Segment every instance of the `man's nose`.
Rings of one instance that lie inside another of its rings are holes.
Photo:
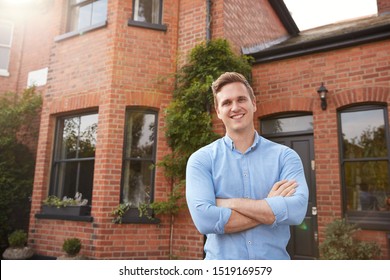
[[[239,105],[238,102],[234,101],[233,100],[231,110],[234,111],[238,110],[239,109]]]

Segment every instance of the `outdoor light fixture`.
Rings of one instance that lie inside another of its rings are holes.
[[[326,110],[327,106],[327,102],[326,99],[328,91],[326,87],[325,88],[324,83],[321,83],[321,86],[318,88],[317,93],[318,93],[321,100],[321,106],[322,110]]]

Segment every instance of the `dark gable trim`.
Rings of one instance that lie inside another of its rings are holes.
[[[283,0],[269,0],[269,2],[272,7],[277,14],[282,23],[287,30],[290,35],[294,36],[298,35],[300,31],[292,17],[288,9]]]
[[[369,43],[382,40],[390,39],[390,23],[379,26],[364,29],[348,33],[331,36],[298,43],[284,46],[270,48],[259,52],[253,53],[247,55],[253,56],[255,60],[254,64],[269,62],[277,60],[285,59],[315,53],[359,45],[366,43]]]

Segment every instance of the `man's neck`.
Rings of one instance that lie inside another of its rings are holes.
[[[249,147],[251,147],[254,141],[255,134],[255,130],[253,128],[253,130],[243,133],[230,133],[228,132],[227,134],[232,140],[234,144],[235,149],[241,152],[241,153],[245,153]]]

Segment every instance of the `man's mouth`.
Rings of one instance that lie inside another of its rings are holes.
[[[234,115],[230,117],[233,119],[239,119],[243,117],[245,115],[243,114],[237,114],[239,115]]]

